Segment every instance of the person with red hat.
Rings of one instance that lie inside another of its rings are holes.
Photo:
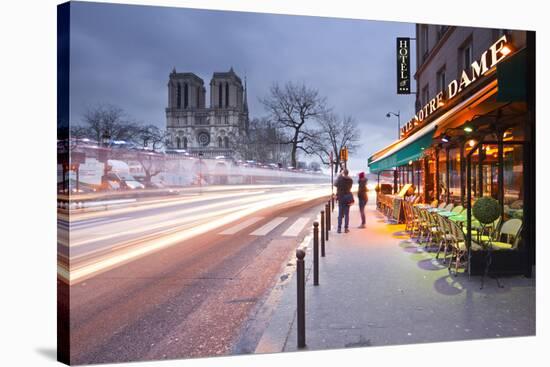
[[[359,210],[361,217],[361,224],[358,228],[365,228],[366,221],[365,214],[365,207],[367,203],[368,199],[367,194],[367,180],[364,172],[359,172],[358,191],[357,193],[358,197]]]

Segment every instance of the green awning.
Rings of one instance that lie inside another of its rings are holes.
[[[368,166],[371,173],[377,173],[384,170],[388,170],[401,165],[408,164],[409,161],[414,161],[421,157],[425,149],[431,145],[435,129],[429,131],[429,132],[401,148],[397,151],[388,156],[374,162],[369,158]]]
[[[498,88],[497,101],[503,102],[526,101],[526,74],[527,70],[526,65],[526,49],[522,49],[515,54],[499,63],[497,67]]]

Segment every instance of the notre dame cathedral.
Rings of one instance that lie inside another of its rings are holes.
[[[169,74],[168,91],[168,106],[166,110],[166,126],[169,137],[168,149],[184,150],[192,155],[196,155],[200,152],[205,157],[214,157],[218,156],[235,157],[235,149],[248,130],[248,111],[246,89],[246,81],[244,86],[232,67],[228,72],[214,72],[210,84],[210,107],[206,107],[206,91],[203,80],[194,73],[178,73],[175,69]]]

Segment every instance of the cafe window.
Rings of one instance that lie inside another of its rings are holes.
[[[449,153],[449,188],[450,200],[455,203],[461,201],[461,187],[460,177],[461,169],[460,171],[461,163],[460,152],[460,148],[457,147],[450,150]]]
[[[507,217],[519,218],[522,219],[523,215],[523,201],[524,197],[523,186],[523,146],[519,144],[505,144],[503,148],[503,156],[504,168],[503,172],[504,180],[504,212]]]
[[[447,202],[447,194],[448,190],[447,185],[447,159],[446,150],[439,150],[438,160],[439,186],[439,195],[440,195],[438,199],[443,202]]]
[[[503,137],[504,142],[520,142],[525,140],[525,135],[524,126],[523,124],[520,124],[508,129],[504,132]]]

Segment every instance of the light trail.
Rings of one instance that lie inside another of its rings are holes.
[[[119,252],[78,267],[71,267],[70,273],[62,266],[58,264],[58,275],[63,279],[69,280],[70,284],[75,284],[83,280],[151,253],[177,244],[192,238],[209,232],[266,208],[306,198],[313,199],[328,195],[326,188],[319,188],[305,192],[302,190],[295,190],[283,193],[273,193],[268,196],[262,195],[262,201],[257,198],[252,198],[242,205],[209,213],[199,217],[206,220],[210,217],[220,216],[220,217],[192,227],[159,237],[152,240],[145,241],[138,246],[128,246]],[[194,222],[198,220],[198,216],[194,216]],[[222,204],[227,205],[227,201]]]

